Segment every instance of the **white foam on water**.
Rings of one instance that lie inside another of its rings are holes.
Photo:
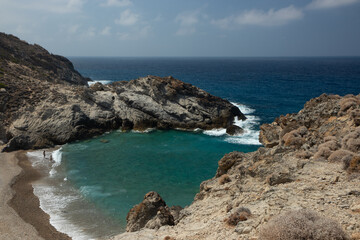
[[[85,232],[69,221],[65,216],[67,212],[65,210],[67,205],[74,201],[78,200],[79,196],[66,194],[66,195],[57,194],[55,189],[53,186],[49,186],[44,184],[33,184],[34,190],[34,194],[38,196],[40,201],[40,206],[45,212],[49,214],[50,218],[50,224],[54,226],[58,231],[65,233],[75,240],[84,240],[91,239],[91,236],[87,236]]]
[[[259,141],[259,130],[255,129],[259,122],[260,118],[252,114],[256,111],[250,107],[245,105],[231,102],[232,104],[239,108],[242,113],[246,116],[247,120],[241,120],[236,117],[234,121],[234,125],[241,127],[244,131],[244,133],[240,135],[233,136],[229,136],[224,128],[208,130],[202,133],[212,136],[224,136],[226,141],[230,143],[246,145],[262,145]]]
[[[104,84],[105,85],[110,83],[114,81],[108,80],[91,80],[93,81],[88,81],[88,85],[90,86],[98,82]]]
[[[152,132],[156,130],[155,128],[148,128],[146,129],[141,131],[139,130],[131,130],[131,132],[138,133],[148,133]]]
[[[70,222],[66,216],[68,214],[66,208],[75,201],[81,201],[81,195],[67,186],[65,186],[67,178],[63,176],[58,175],[58,172],[54,169],[61,165],[62,155],[61,148],[54,151],[51,154],[53,162],[50,161],[48,153],[47,151],[45,159],[42,151],[27,152],[27,155],[33,166],[38,169],[41,168],[46,168],[50,178],[46,179],[46,175],[43,179],[32,184],[34,189],[34,194],[39,198],[40,204],[40,208],[50,216],[50,224],[55,227],[59,231],[65,233],[75,240],[84,240],[93,239],[93,237],[88,235],[84,230]],[[61,178],[62,182],[57,179],[54,178]]]
[[[49,173],[50,177],[53,177],[57,172],[56,168],[60,166],[61,165],[62,155],[62,151],[61,153],[62,148],[61,148],[57,150],[56,150],[51,154],[53,162],[52,167]]]

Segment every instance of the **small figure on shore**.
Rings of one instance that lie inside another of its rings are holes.
[[[46,155],[45,151],[43,151],[43,152],[43,156],[45,159]]]
[[[53,158],[51,153],[50,157],[50,161],[53,162]]]

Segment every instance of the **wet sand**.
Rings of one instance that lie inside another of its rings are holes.
[[[59,232],[49,223],[49,215],[44,212],[40,207],[39,199],[34,195],[31,183],[41,178],[41,175],[34,169],[32,167],[26,156],[25,151],[18,151],[11,153],[0,153],[0,239],[8,240],[19,239],[37,239],[66,240],[71,238],[65,234]]]

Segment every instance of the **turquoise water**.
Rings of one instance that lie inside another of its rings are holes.
[[[149,133],[123,132],[114,132],[86,141],[71,143],[63,146],[61,150],[53,153],[54,164],[48,167],[49,161],[42,158],[42,152],[36,153],[34,158],[46,165],[46,171],[50,175],[35,187],[42,208],[49,213],[53,225],[77,240],[106,237],[124,231],[126,214],[132,206],[142,201],[144,194],[150,191],[158,191],[169,205],[189,205],[198,191],[200,183],[214,176],[217,168],[217,163],[224,154],[235,150],[245,152],[254,151],[259,147],[258,136],[260,123],[270,123],[280,115],[299,111],[307,100],[325,93],[344,94],[360,94],[360,57],[356,58],[71,58],[76,69],[83,75],[105,83],[120,80],[128,80],[148,75],[166,76],[170,75],[201,88],[212,94],[243,105],[238,105],[240,109],[249,119],[244,122],[237,122],[245,131],[244,135],[235,137],[227,136],[224,129],[203,132],[155,131]]]
[[[202,133],[177,131],[154,131],[147,133],[128,132],[126,133],[118,131],[89,140],[65,145],[62,149],[62,162],[66,169],[68,181],[72,182],[81,193],[109,215],[125,224],[126,215],[130,208],[142,201],[144,195],[150,191],[156,191],[164,198],[168,205],[176,205],[185,206],[190,204],[198,191],[200,183],[205,180],[213,177],[217,168],[217,163],[224,154],[235,150],[246,152],[257,150],[258,146],[254,145],[240,145],[226,142],[222,137],[209,136]]]

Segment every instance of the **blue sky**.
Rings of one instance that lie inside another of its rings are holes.
[[[252,56],[360,56],[360,0],[203,0],[31,0],[0,0],[0,31],[13,34],[31,43],[38,43],[53,53],[68,56],[241,56],[245,57]]]

